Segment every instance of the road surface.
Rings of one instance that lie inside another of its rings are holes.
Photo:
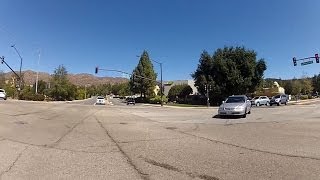
[[[0,179],[139,179],[201,179],[205,180],[236,179],[320,179],[320,114],[319,109],[320,105],[318,101],[307,105],[296,105],[276,107],[260,107],[252,109],[252,114],[248,115],[246,119],[225,119],[215,118],[216,108],[184,108],[141,106],[97,106],[89,105],[93,100],[74,103],[52,102],[54,103],[15,101],[0,101]]]

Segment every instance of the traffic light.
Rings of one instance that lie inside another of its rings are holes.
[[[297,61],[295,57],[293,57],[293,62],[294,66],[297,66]]]
[[[3,58],[1,61],[1,64],[5,63],[4,62]]]
[[[98,67],[96,67],[95,70],[95,74],[99,73],[98,72]]]
[[[315,54],[316,63],[319,63],[319,58],[318,54]]]

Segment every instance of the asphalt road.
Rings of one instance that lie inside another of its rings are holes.
[[[202,179],[206,180],[233,179],[320,179],[320,114],[318,101],[307,105],[296,105],[276,107],[260,107],[252,109],[252,113],[245,118],[227,119],[214,118],[217,108],[184,108],[141,106],[120,106],[116,105],[96,106],[88,105],[94,100],[90,100],[71,103],[56,102],[52,103],[13,101],[0,101],[0,179],[128,179]]]

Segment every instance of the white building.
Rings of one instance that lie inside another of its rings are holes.
[[[199,93],[198,92],[198,91],[196,87],[195,88],[195,84],[194,80],[176,80],[174,81],[167,81],[163,83],[164,89],[164,95],[166,95],[167,96],[172,86],[177,85],[184,85],[184,84],[188,85],[192,88],[193,92],[192,94],[194,95]]]

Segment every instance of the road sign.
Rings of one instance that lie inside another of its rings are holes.
[[[312,59],[311,61],[302,62],[301,65],[301,66],[311,64],[313,63]]]

